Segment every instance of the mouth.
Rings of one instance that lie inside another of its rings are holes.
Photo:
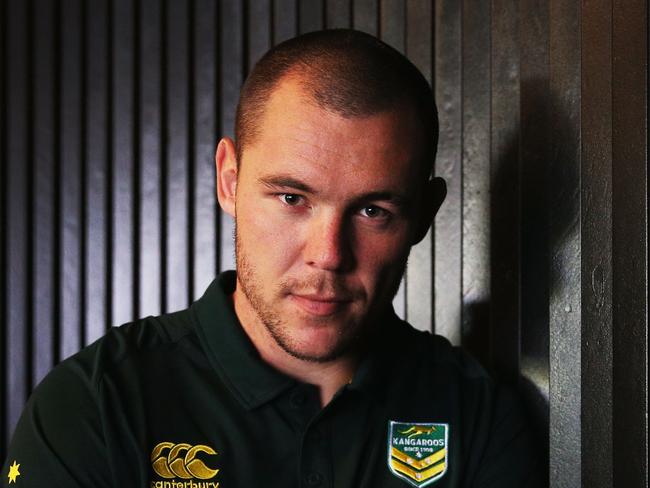
[[[351,301],[349,298],[340,296],[311,294],[303,295],[292,294],[288,297],[301,308],[309,314],[319,316],[327,316],[336,314],[343,310]]]

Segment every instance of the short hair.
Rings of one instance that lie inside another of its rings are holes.
[[[429,84],[422,74],[404,55],[380,40],[368,34],[350,29],[333,29],[307,33],[288,40],[272,48],[257,62],[242,87],[236,113],[235,130],[237,158],[241,160],[244,147],[252,142],[258,134],[268,100],[280,81],[290,75],[296,75],[308,95],[321,107],[347,118],[364,117],[404,106],[412,106],[422,127],[424,146],[421,156],[427,180],[431,173],[436,151],[438,135],[438,116],[433,93]]]

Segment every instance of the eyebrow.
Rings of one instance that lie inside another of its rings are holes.
[[[270,175],[272,176],[260,177],[258,180],[264,185],[270,188],[290,188],[298,190],[305,193],[315,194],[317,192],[307,184],[293,177],[286,175]]]
[[[272,175],[258,178],[259,182],[272,189],[281,189],[288,188],[311,194],[317,194],[318,192],[307,184],[300,180],[288,175]],[[411,198],[388,191],[373,191],[355,197],[355,201],[387,201],[399,207],[406,208],[410,207],[412,203]]]

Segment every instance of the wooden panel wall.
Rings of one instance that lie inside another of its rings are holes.
[[[184,308],[202,293],[217,271],[234,267],[233,221],[219,212],[215,201],[213,153],[219,135],[232,135],[239,88],[249,69],[269,47],[299,33],[325,28],[351,27],[377,35],[409,57],[432,83],[442,123],[435,172],[447,180],[448,196],[428,237],[413,249],[406,275],[394,303],[397,312],[421,329],[432,330],[469,349],[498,377],[519,387],[525,395],[549,456],[551,487],[636,487],[647,486],[647,154],[648,8],[644,0],[494,0],[490,2],[466,0],[102,0],[8,0],[0,3],[0,378],[0,456],[30,391],[56,363],[102,335],[107,328],[141,316]]]

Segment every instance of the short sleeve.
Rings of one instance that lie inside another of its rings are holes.
[[[111,478],[94,386],[91,379],[79,363],[65,361],[56,367],[35,390],[28,402],[17,424],[2,471],[1,486],[64,488],[90,487],[99,488],[111,486]]]

